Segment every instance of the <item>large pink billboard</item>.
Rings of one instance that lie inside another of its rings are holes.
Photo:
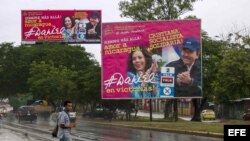
[[[156,21],[140,22],[128,22],[106,23],[102,23],[102,99],[130,99],[153,98],[169,98],[202,97],[201,59],[201,21],[197,19],[193,20]]]
[[[101,37],[101,10],[22,10],[21,15],[22,19],[21,24],[22,22],[22,41],[33,41],[37,42],[50,41],[62,42],[73,43],[100,43]]]

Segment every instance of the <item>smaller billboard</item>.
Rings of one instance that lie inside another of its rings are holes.
[[[101,39],[101,10],[22,10],[21,14],[22,24],[22,31],[21,36],[23,42],[40,42],[49,41],[71,43],[100,43]]]

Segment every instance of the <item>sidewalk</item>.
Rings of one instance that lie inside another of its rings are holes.
[[[0,126],[0,141],[35,141],[38,139],[33,137],[35,136],[30,136],[30,134],[26,131],[22,129],[16,128],[10,126],[5,124],[5,120],[2,121],[2,126]]]
[[[153,112],[152,115],[153,118],[157,118],[162,119],[164,118],[164,113],[158,113],[160,112],[157,113]],[[149,112],[139,111],[138,111],[137,115],[139,116],[146,117],[150,117],[150,113]],[[184,120],[189,121],[191,120],[191,117],[189,117],[179,116],[179,118]]]
[[[150,117],[150,113],[149,112],[139,111],[138,111],[137,115],[139,116],[146,117]],[[152,116],[154,118],[164,118],[164,114],[162,113],[154,113],[153,111]]]
[[[33,138],[28,136],[25,134],[16,132],[9,129],[4,128],[0,128],[0,141],[34,141],[34,140]]]

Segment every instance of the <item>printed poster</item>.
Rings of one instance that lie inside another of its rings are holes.
[[[22,41],[30,42],[28,41],[42,42],[46,41],[51,42],[80,43],[100,43],[101,39],[101,10],[22,10],[21,15],[22,19],[21,24],[22,22]]]
[[[201,60],[201,22],[198,18],[194,20],[155,21],[141,22],[128,22],[106,23],[102,23],[102,99],[131,99],[154,98],[172,98],[195,97],[202,97]]]

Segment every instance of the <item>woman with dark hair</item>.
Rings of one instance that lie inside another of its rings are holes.
[[[151,67],[153,60],[152,62],[152,58],[148,51],[147,52],[146,48],[141,46],[142,47],[138,47],[138,49],[136,49],[130,53],[128,61],[128,71],[135,73],[139,71],[143,71],[147,70]],[[136,63],[137,62],[139,63]]]
[[[135,98],[145,98],[156,97],[158,96],[156,91],[157,89],[157,78],[155,74],[156,74],[157,68],[157,62],[154,62],[150,54],[146,49],[145,47],[141,46],[137,48],[130,53],[128,61],[128,76],[132,79],[130,80],[134,80],[132,86],[131,96]]]
[[[62,23],[64,27],[64,31],[63,32],[64,36],[64,40],[67,41],[71,41],[69,40],[75,39],[76,35],[75,34],[75,22],[72,17],[68,16],[65,16],[63,19],[63,23]]]

